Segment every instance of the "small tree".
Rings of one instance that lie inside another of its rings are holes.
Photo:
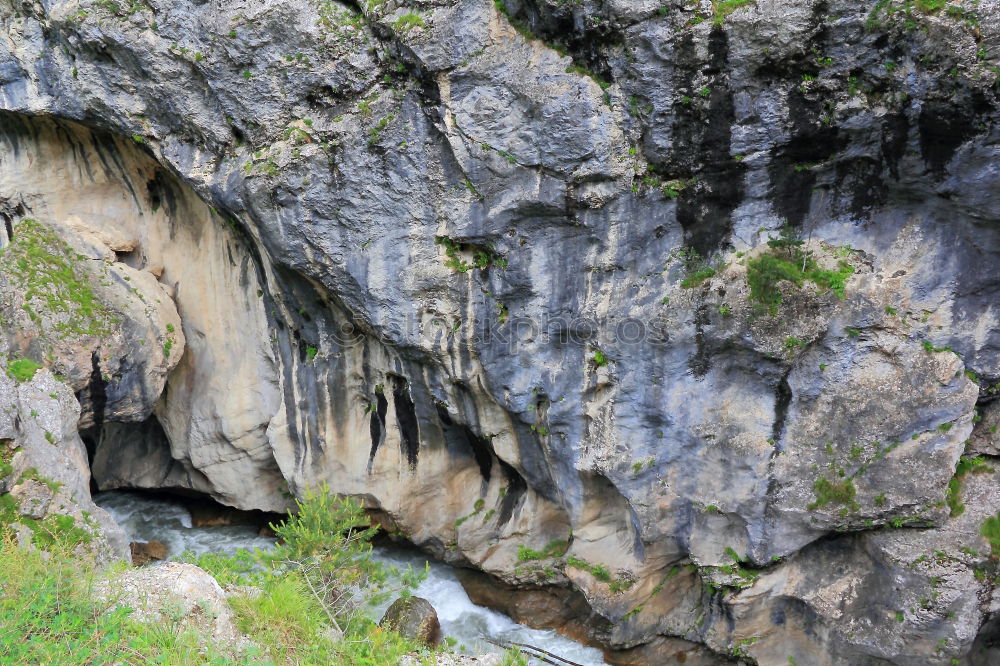
[[[802,252],[800,248],[805,243],[802,239],[798,237],[796,230],[789,224],[785,224],[781,229],[779,237],[767,241],[768,246],[785,254],[790,261],[797,261],[802,258]]]
[[[332,626],[341,632],[365,603],[379,603],[395,592],[405,596],[424,579],[426,572],[401,571],[373,559],[371,541],[378,531],[365,513],[361,501],[334,495],[325,483],[315,489],[307,489],[301,500],[296,499],[296,508],[281,525],[269,525],[279,539],[278,545],[270,552],[258,552],[258,558],[268,568],[298,576],[323,608]]]

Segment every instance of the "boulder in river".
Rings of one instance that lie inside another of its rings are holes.
[[[410,596],[400,598],[394,601],[387,610],[380,623],[382,627],[394,630],[403,636],[423,642],[430,646],[436,646],[441,640],[441,628],[437,614],[430,602],[420,597]]]
[[[130,548],[132,564],[136,566],[142,566],[156,561],[160,561],[165,559],[167,555],[167,546],[158,540],[151,540],[147,542],[134,541],[130,543]]]

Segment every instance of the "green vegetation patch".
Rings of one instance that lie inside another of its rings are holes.
[[[681,288],[689,289],[697,287],[726,268],[720,262],[712,263],[707,259],[701,256],[699,252],[693,248],[684,247],[672,251],[668,261],[677,260],[681,262],[685,275],[680,284]]]
[[[35,522],[18,515],[16,502],[8,495],[0,495],[0,624],[0,663],[89,664],[132,663],[179,664],[396,664],[405,654],[415,654],[418,661],[430,657],[428,650],[365,617],[363,606],[391,593],[406,596],[423,574],[393,570],[371,559],[371,538],[376,530],[368,522],[361,503],[334,497],[326,487],[306,494],[293,515],[275,529],[281,540],[272,552],[209,553],[196,561],[224,585],[254,585],[257,593],[229,597],[240,630],[251,639],[245,647],[207,641],[184,621],[183,614],[166,611],[161,621],[147,624],[134,619],[129,608],[111,608],[91,595],[97,581],[94,563],[81,556],[75,546],[90,536],[71,516],[57,515]],[[34,529],[40,549],[30,550],[20,547],[11,531],[1,527],[15,520]]]
[[[51,327],[62,337],[73,335],[109,335],[112,321],[111,313],[96,297],[91,286],[92,278],[83,268],[88,258],[75,252],[49,228],[35,220],[25,218],[15,226],[12,242],[0,252],[0,272],[24,290],[24,303],[22,307],[34,322],[41,323],[43,314],[52,315],[55,320]]]
[[[612,581],[611,573],[607,566],[602,564],[593,564],[579,558],[572,556],[568,558],[565,565],[586,571],[599,581],[609,583]]]
[[[568,549],[569,545],[568,541],[562,540],[555,540],[548,543],[542,551],[536,550],[521,545],[518,550],[518,560],[521,562],[556,558],[564,555]]]
[[[459,273],[465,273],[475,268],[485,270],[493,266],[506,269],[508,264],[506,259],[491,247],[482,247],[471,244],[460,243],[447,236],[436,236],[435,243],[442,246],[445,250],[446,258],[444,265]],[[468,263],[460,256],[458,252],[468,252],[472,254],[472,263]]]
[[[855,502],[856,492],[853,480],[849,478],[842,481],[831,481],[825,477],[821,477],[813,485],[815,496],[815,501],[806,507],[811,511],[829,504],[845,505],[855,510],[861,507]]]
[[[693,272],[686,276],[682,281],[680,285],[683,288],[693,288],[699,286],[705,281],[716,275],[717,272],[715,268],[711,267],[704,267]]]
[[[94,538],[91,531],[79,525],[73,516],[55,513],[50,514],[40,520],[21,515],[17,501],[9,494],[2,494],[0,498],[0,542],[17,539],[10,528],[12,524],[17,523],[32,530],[32,544],[47,549],[63,547],[72,548],[82,544],[90,544]],[[37,477],[48,485],[55,484],[54,492],[58,491],[59,484]],[[9,663],[2,660],[3,653],[0,648],[0,663]],[[29,474],[33,469],[21,477],[35,478]],[[2,629],[0,631],[0,646],[3,642]],[[0,627],[3,627],[3,618],[0,614]]]
[[[426,24],[420,15],[412,12],[400,16],[391,24],[395,32],[408,32],[413,29],[419,27],[426,27]]]
[[[713,22],[717,25],[721,25],[725,20],[728,15],[741,8],[755,2],[755,0],[716,0],[713,3]]]
[[[35,374],[42,366],[36,362],[30,359],[19,359],[14,361],[9,362],[7,368],[7,375],[18,382],[26,382],[31,380]]]
[[[981,528],[981,535],[987,539],[991,547],[991,553],[994,558],[1000,557],[1000,513],[996,516],[990,517],[985,520]]]
[[[801,249],[802,241],[796,238],[791,228],[785,227],[780,238],[767,241],[771,250],[747,262],[747,279],[751,291],[749,299],[759,305],[767,308],[770,314],[774,315],[782,301],[782,295],[778,285],[782,282],[788,282],[799,288],[808,280],[823,289],[831,290],[840,298],[844,298],[847,279],[854,273],[854,267],[841,259],[836,270],[822,269],[810,253]]]
[[[989,465],[985,463],[985,458],[980,456],[974,457],[961,456],[956,466],[955,474],[949,482],[945,500],[950,509],[950,516],[955,517],[959,516],[965,511],[965,506],[961,501],[961,494],[962,484],[966,476],[971,473],[991,473],[995,470]]]
[[[972,27],[978,26],[979,20],[977,12],[979,1],[951,3],[947,0],[878,0],[873,7],[866,21],[866,27],[871,30],[882,28],[888,22],[894,19],[901,19],[903,27],[908,30],[917,29],[921,25],[917,20],[923,15],[932,15],[940,13],[944,10],[944,14],[950,18],[961,21]]]

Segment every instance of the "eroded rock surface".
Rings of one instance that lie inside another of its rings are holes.
[[[32,220],[68,246],[110,318],[106,336],[86,327],[53,339],[67,314],[23,309],[34,295],[4,272],[0,290],[6,348],[56,368],[79,395],[99,487],[187,488],[244,509],[283,510],[291,493],[320,482],[365,499],[382,520],[439,557],[486,571],[512,585],[571,585],[608,623],[607,646],[641,652],[680,638],[757,663],[908,664],[986,663],[996,631],[993,559],[980,527],[1000,509],[991,458],[956,478],[961,455],[998,453],[1000,183],[997,90],[1000,8],[994,0],[929,3],[821,0],[692,3],[526,0],[429,0],[416,3],[260,2],[0,2],[0,246],[9,258]],[[784,225],[792,225],[821,277],[774,284],[769,304],[750,285]]]

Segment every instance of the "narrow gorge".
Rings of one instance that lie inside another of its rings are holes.
[[[278,0],[0,0],[0,366],[0,522],[41,525],[67,514],[95,536],[99,561],[128,558],[128,537],[90,495],[116,489],[181,493],[247,511],[285,512],[311,487],[357,498],[384,530],[457,568],[471,598],[527,624],[558,626],[617,664],[986,665],[1000,662],[1000,182],[1000,3],[996,0]]]

